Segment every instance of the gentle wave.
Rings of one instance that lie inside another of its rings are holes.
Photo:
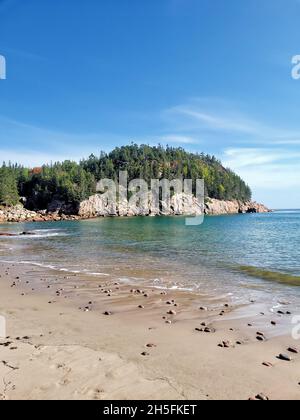
[[[91,272],[87,270],[75,270],[64,268],[58,267],[54,265],[49,265],[41,263],[29,261],[20,261],[20,262],[4,260],[3,262],[9,264],[30,265],[57,271],[64,272],[72,274],[82,274],[90,276],[108,277],[110,275],[106,273],[96,272]]]
[[[278,214],[296,214],[300,213],[300,210],[296,209],[293,209],[289,210],[274,210],[273,213]]]
[[[253,277],[259,278],[264,280],[273,281],[284,284],[294,286],[300,286],[300,276],[296,276],[285,273],[263,269],[257,267],[251,266],[239,266],[235,268],[238,271]]]

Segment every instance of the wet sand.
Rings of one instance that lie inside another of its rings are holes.
[[[284,305],[279,309],[285,314],[273,313],[253,302],[243,307],[232,307],[228,301],[186,292],[145,288],[139,291],[136,285],[118,284],[108,278],[97,278],[46,270],[42,268],[18,265],[0,264],[0,314],[6,318],[7,325],[6,338],[0,339],[0,399],[192,399],[201,400],[262,398],[277,399],[300,399],[300,355],[287,350],[292,347],[300,350],[300,342],[292,338],[291,309]],[[285,354],[292,360],[286,361],[277,359],[280,354]]]

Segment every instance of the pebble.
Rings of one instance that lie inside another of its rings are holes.
[[[273,364],[269,362],[263,362],[262,365],[267,367],[271,367],[269,368],[273,367]]]
[[[229,348],[230,346],[230,342],[228,341],[221,341],[223,342],[217,345],[220,347],[225,348]]]
[[[166,313],[169,315],[176,315],[176,311],[172,310],[171,310]]]
[[[217,331],[213,328],[206,327],[204,330],[204,332],[209,333],[214,333]]]
[[[142,356],[149,356],[150,354],[149,353],[144,351],[144,352],[141,353]]]
[[[103,315],[108,316],[112,315],[112,312],[108,311],[105,311],[103,314]]]
[[[297,349],[293,347],[289,347],[287,350],[287,351],[292,353],[297,354],[299,353],[298,349]]]
[[[259,394],[254,398],[257,400],[262,400],[267,401],[269,400],[269,396],[268,398],[265,394]]]
[[[291,357],[285,354],[280,354],[278,357],[278,359],[285,361],[289,361],[290,362],[292,360]]]
[[[255,338],[259,341],[265,341],[265,337],[263,336],[258,336]]]

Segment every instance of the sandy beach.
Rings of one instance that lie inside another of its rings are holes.
[[[137,289],[128,284],[118,284],[106,278],[102,279],[47,270],[30,266],[2,264],[0,268],[0,314],[6,318],[7,325],[6,338],[0,340],[0,400],[31,399],[191,399],[201,400],[262,398],[277,399],[300,399],[300,356],[287,350],[300,347],[291,335],[291,316],[265,311],[253,302],[244,307],[231,308],[229,302],[186,292],[156,289]],[[292,359],[288,361],[277,359],[280,354],[287,354]]]

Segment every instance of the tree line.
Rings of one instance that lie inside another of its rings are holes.
[[[132,144],[127,146],[118,147],[109,153],[101,152],[99,156],[92,155],[87,159],[83,159],[78,163],[69,161],[59,162],[32,169],[15,164],[4,164],[0,168],[0,204],[8,206],[17,204],[21,199],[26,203],[26,207],[32,209],[45,209],[54,200],[58,200],[73,204],[78,203],[95,193],[97,181],[104,178],[118,180],[118,174],[120,170],[127,170],[129,180],[138,178],[142,178],[150,184],[150,179],[205,179],[205,192],[208,197],[225,200],[234,200],[247,201],[251,199],[251,191],[249,187],[239,176],[229,169],[223,167],[220,161],[213,156],[201,153],[190,153],[181,148],[141,145]]]

